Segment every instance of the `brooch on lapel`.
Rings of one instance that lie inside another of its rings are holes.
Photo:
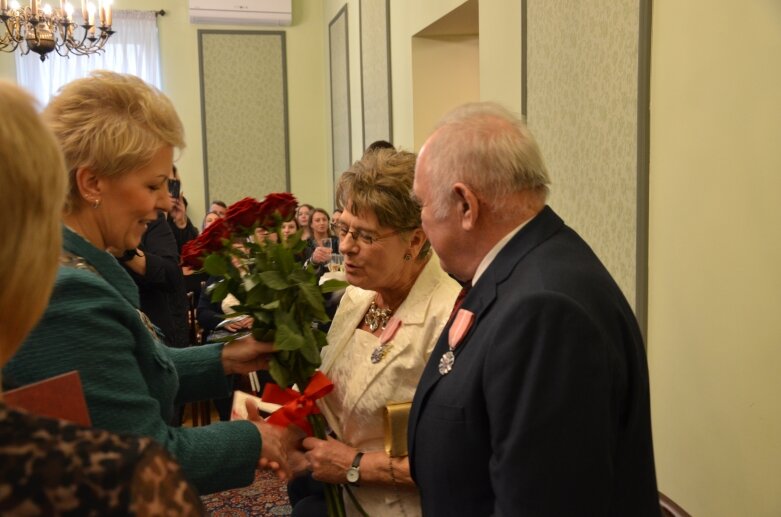
[[[401,320],[393,316],[384,327],[384,329],[380,336],[380,345],[374,349],[371,355],[371,362],[375,364],[379,363],[386,355],[391,346],[390,342],[393,338],[401,325]]]
[[[443,354],[439,362],[438,371],[443,376],[447,374],[452,370],[455,360],[454,351],[468,331],[474,320],[474,313],[465,309],[460,308],[448,332],[448,344],[449,350]]]

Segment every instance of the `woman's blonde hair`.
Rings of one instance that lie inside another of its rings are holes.
[[[421,227],[421,208],[411,195],[415,169],[416,155],[409,152],[383,148],[372,152],[366,153],[361,160],[357,161],[340,177],[336,192],[337,205],[348,209],[354,214],[358,215],[373,212],[381,226],[401,231],[410,231]],[[418,257],[426,256],[431,246],[427,240]]]
[[[61,245],[61,219],[66,183],[64,162],[54,137],[44,124],[36,111],[32,97],[12,83],[0,82],[0,164],[0,206],[6,219],[0,226],[0,275],[4,282],[0,291],[0,351],[0,364],[4,364],[41,316],[48,302],[56,274]]]
[[[108,176],[124,174],[147,165],[162,147],[169,146],[180,149],[184,147],[184,133],[182,124],[170,99],[164,94],[137,77],[102,70],[93,72],[88,77],[76,80],[65,85],[44,110],[43,117],[56,136],[64,155],[70,183],[66,209],[72,210],[82,201],[75,180],[75,173],[78,168],[87,167],[97,174]]]

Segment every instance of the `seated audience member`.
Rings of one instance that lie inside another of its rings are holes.
[[[332,213],[330,227],[330,232],[332,235],[336,235],[336,230],[338,226],[340,217],[343,212],[341,208],[336,208]]]
[[[211,203],[209,211],[217,214],[221,217],[225,217],[227,210],[227,204],[224,202],[219,200],[215,200]]]
[[[192,301],[193,305],[198,306],[202,290],[202,285],[207,282],[209,275],[204,272],[196,272],[187,266],[182,266],[181,270],[184,277],[184,281],[186,293],[192,293]],[[201,228],[202,232],[213,222],[221,217],[215,212],[210,212],[205,215]]]
[[[445,326],[459,290],[458,284],[442,271],[421,228],[420,206],[411,199],[415,154],[384,149],[365,156],[342,175],[337,186],[337,198],[344,209],[339,225],[340,249],[344,257],[346,279],[352,285],[346,289],[328,334],[328,346],[323,348],[321,370],[334,382],[335,390],[323,399],[320,407],[337,439],[306,438],[303,444],[308,451],[305,456],[314,479],[330,483],[349,483],[352,493],[366,512],[373,516],[420,516],[419,495],[409,475],[409,465],[406,457],[391,457],[386,453],[383,411],[387,403],[411,401],[421,373],[441,331]],[[297,488],[308,483],[302,478],[291,483],[291,501],[297,502],[293,515],[315,515],[313,508],[320,504],[320,515],[324,515],[326,503],[316,495],[302,498]],[[358,515],[349,497],[345,497],[349,515]]]
[[[186,213],[187,205],[177,167],[174,164],[169,177],[168,188],[171,199],[171,208],[167,215],[167,219],[173,235],[176,241],[177,253],[180,255],[184,244],[198,236],[198,231],[192,223]]]
[[[92,422],[96,427],[154,438],[174,455],[200,492],[207,493],[251,484],[258,466],[278,467],[281,478],[288,472],[282,441],[284,430],[254,418],[193,428],[176,428],[169,425],[175,404],[228,395],[230,387],[226,375],[254,371],[266,365],[272,344],[257,342],[249,336],[224,346],[218,344],[178,349],[166,347],[146,316],[139,310],[138,291],[133,281],[112,255],[138,246],[148,224],[171,206],[167,186],[174,150],[184,146],[182,124],[169,98],[137,77],[99,70],[64,86],[45,109],[42,116],[54,133],[64,153],[69,183],[64,218],[62,259],[54,291],[43,318],[2,372],[17,384],[24,385],[77,369],[80,374]]]
[[[310,218],[310,230],[311,236],[307,241],[307,247],[305,253],[305,257],[318,268],[318,275],[325,273],[332,253],[338,253],[339,247],[339,242],[337,238],[332,236],[330,232],[330,218],[327,212],[321,208],[317,208],[312,211]]]
[[[302,229],[302,234],[301,239],[306,240],[311,237],[310,220],[310,216],[313,209],[314,209],[312,205],[306,204],[300,204],[297,209],[295,218],[297,222],[300,229]]]
[[[38,417],[6,406],[0,396],[0,515],[204,515],[204,510],[196,491],[186,479],[180,467],[162,447],[149,437],[121,436],[104,430],[88,429],[63,421]],[[0,162],[4,165],[0,169],[0,203],[9,224],[0,225],[0,275],[4,280],[0,295],[0,365],[4,365],[43,313],[52,290],[59,261],[61,241],[61,217],[67,184],[65,166],[56,141],[37,114],[31,97],[14,85],[0,82]]]
[[[208,212],[205,216],[203,221],[202,224],[201,231],[205,230],[207,227],[221,217],[218,213],[214,212]]]

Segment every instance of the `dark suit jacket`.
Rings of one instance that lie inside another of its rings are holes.
[[[589,246],[547,206],[509,241],[466,297],[461,307],[475,313],[475,321],[456,350],[454,369],[444,377],[438,373],[438,361],[447,348],[447,325],[425,369],[414,398],[409,427],[410,459],[413,477],[420,489],[424,515],[570,516],[579,515],[640,517],[659,514],[652,448],[647,364],[642,339],[634,316],[621,291]]]
[[[189,346],[189,327],[187,317],[188,306],[183,275],[179,265],[179,254],[176,247],[176,241],[166,220],[165,214],[160,213],[157,220],[150,223],[142,238],[139,248],[145,253],[147,262],[145,277],[139,275],[126,266],[124,267],[139,288],[140,308],[160,330],[167,345],[179,348]]]

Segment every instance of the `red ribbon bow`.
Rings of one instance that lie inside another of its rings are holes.
[[[284,389],[273,383],[266,383],[262,397],[262,401],[282,405],[282,407],[270,415],[267,420],[270,423],[284,427],[293,424],[299,427],[311,436],[313,431],[307,419],[307,415],[320,413],[315,401],[325,396],[333,390],[334,385],[323,373],[318,371],[313,376],[303,393],[289,388]]]

